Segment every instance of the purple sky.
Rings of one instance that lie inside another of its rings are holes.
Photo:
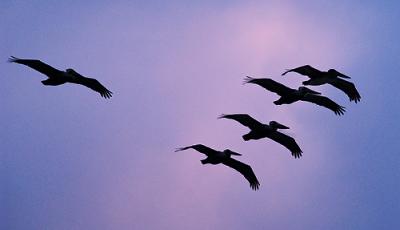
[[[2,0],[0,6],[0,69],[2,80],[0,87],[0,180],[0,229],[313,229],[399,229],[400,157],[396,144],[400,127],[397,121],[400,115],[398,73],[400,69],[400,32],[398,28],[400,3],[366,1],[362,4],[357,1],[221,1],[203,1],[191,4],[186,1],[152,2],[112,1],[20,1]],[[307,78],[293,74],[283,77],[279,76],[286,68],[309,64],[321,69],[334,68],[351,76],[362,96],[360,104],[350,103],[343,93],[330,86],[314,87],[347,108],[343,117],[335,116],[332,112],[306,103],[278,106],[271,104],[278,97],[254,85],[241,85],[244,76],[269,77],[295,88]],[[45,87],[39,82],[46,78],[26,67],[5,62],[10,54],[22,58],[38,58],[60,69],[73,68],[85,76],[95,77],[115,93],[109,101],[81,86]],[[215,119],[222,113],[248,113],[263,122],[275,120],[292,128],[287,132],[296,138],[304,152],[302,159],[293,159],[285,148],[269,140],[243,142],[241,137],[248,129],[232,121]],[[228,148],[243,154],[238,159],[251,165],[261,183],[260,191],[252,192],[247,181],[234,171],[222,166],[202,166],[199,160],[204,157],[195,151],[173,152],[174,148],[201,143],[220,150]]]

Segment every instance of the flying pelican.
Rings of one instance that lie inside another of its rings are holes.
[[[290,69],[283,73],[282,76],[290,72],[295,72],[309,77],[311,79],[302,83],[305,85],[311,85],[316,86],[326,84],[330,84],[335,87],[346,93],[350,100],[356,103],[360,101],[361,97],[354,84],[341,78],[349,79],[351,78],[339,72],[334,69],[330,69],[327,71],[321,71],[316,69],[309,65],[299,67],[292,69]]]
[[[106,88],[99,82],[95,79],[85,77],[81,75],[72,69],[70,68],[65,71],[61,71],[39,60],[29,59],[20,59],[12,56],[7,60],[12,63],[16,63],[25,65],[47,76],[49,78],[40,82],[44,85],[48,85],[55,86],[60,85],[66,83],[73,83],[83,85],[99,93],[102,97],[106,98],[110,98],[113,93]]]
[[[275,121],[269,122],[269,125],[261,123],[253,118],[247,114],[223,114],[217,118],[225,118],[234,120],[249,128],[251,131],[247,134],[243,135],[242,137],[245,141],[252,140],[250,139],[256,140],[267,137],[279,143],[284,146],[291,151],[292,155],[296,158],[300,158],[302,155],[302,151],[294,139],[291,137],[278,131],[278,129],[289,129],[289,127],[283,125]]]
[[[274,104],[279,105],[286,104],[290,104],[300,100],[310,102],[329,109],[333,111],[337,115],[343,115],[345,111],[345,107],[339,105],[327,97],[319,95],[322,94],[302,86],[298,88],[298,90],[287,87],[271,79],[267,78],[252,78],[247,76],[244,83],[251,83],[256,84],[264,88],[281,96],[277,101],[274,101]]]
[[[186,150],[191,148],[197,151],[206,155],[208,158],[201,160],[201,164],[212,164],[214,165],[222,163],[223,164],[234,169],[242,174],[249,182],[250,186],[253,190],[257,190],[259,188],[260,184],[255,175],[252,169],[249,165],[243,163],[232,158],[231,159],[231,155],[241,156],[241,154],[232,151],[228,149],[222,151],[218,151],[201,144],[193,145],[176,149],[175,152]]]

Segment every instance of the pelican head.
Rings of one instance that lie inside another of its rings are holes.
[[[66,72],[70,74],[73,74],[78,73],[76,71],[71,68],[67,68],[69,69],[66,69]]]
[[[231,156],[232,155],[241,156],[241,154],[234,152],[228,149],[225,149],[223,152],[228,155]]]
[[[319,95],[322,94],[316,91],[314,91],[306,87],[302,86],[298,88],[298,91],[301,93],[308,94],[312,94]]]
[[[66,73],[67,73],[75,77],[82,77],[82,75],[81,75],[73,69],[72,68],[68,68],[67,70],[66,68]]]
[[[269,124],[272,128],[277,129],[288,129],[290,128],[286,126],[275,121],[270,121]]]

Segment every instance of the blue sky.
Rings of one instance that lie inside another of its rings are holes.
[[[400,116],[398,78],[400,54],[399,3],[371,1],[202,1],[198,3],[150,1],[143,2],[111,1],[82,2],[78,1],[1,1],[0,9],[0,52],[4,61],[0,63],[0,96],[1,111],[0,120],[1,224],[4,229],[287,229],[399,229],[400,155],[396,145],[399,129],[396,119]],[[303,103],[278,107],[271,104],[277,97],[255,86],[241,84],[244,76],[269,77],[295,88],[306,78],[294,74],[284,77],[279,76],[286,68],[309,64],[321,69],[334,68],[351,76],[362,96],[360,104],[350,103],[343,93],[330,86],[314,87],[347,108],[346,114],[340,118],[327,110]],[[293,159],[286,149],[268,140],[243,142],[241,136],[248,130],[233,122],[215,119],[222,113],[248,113],[261,121],[276,120],[290,127],[289,134],[297,139],[304,152],[302,159]],[[5,62],[10,55],[40,59],[60,69],[73,68],[84,75],[96,78],[114,92],[114,97],[107,101],[94,92],[75,85],[45,87],[40,82],[44,77],[26,67]],[[251,165],[261,183],[260,191],[254,192],[239,174],[222,166],[203,166],[199,161],[203,156],[193,151],[174,153],[174,148],[201,142],[216,149],[229,148],[243,154],[239,159]]]

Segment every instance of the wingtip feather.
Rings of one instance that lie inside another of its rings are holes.
[[[251,186],[252,190],[257,191],[259,189],[260,185],[260,184],[258,181],[254,183],[250,183],[250,188]]]
[[[19,59],[14,56],[10,56],[7,61],[11,63],[14,62],[15,62]]]
[[[360,102],[361,98],[361,96],[359,95],[357,95],[355,96],[351,98],[350,97],[350,102],[353,101],[356,103]]]
[[[256,78],[249,77],[251,76],[246,76],[244,79],[242,84],[245,85],[243,84],[252,83],[250,82]]]
[[[225,118],[226,114],[222,114],[218,116],[217,119],[220,119]]]
[[[177,148],[173,151],[176,152],[183,151],[184,149],[184,147],[179,147],[181,148]]]
[[[337,110],[334,111],[336,115],[341,116],[342,114],[343,116],[346,111],[344,106],[340,106]]]
[[[302,157],[302,153],[304,153],[300,150],[301,151],[292,152],[292,157],[293,155],[295,159]]]
[[[284,72],[280,75],[283,76],[287,74],[287,73],[291,71],[291,69],[285,69],[285,72]]]

